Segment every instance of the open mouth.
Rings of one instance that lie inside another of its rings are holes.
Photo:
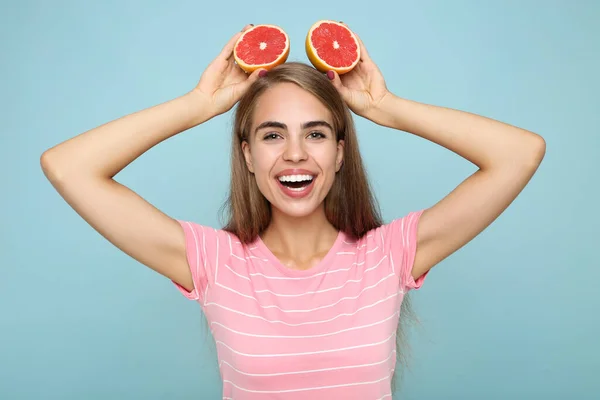
[[[313,182],[314,176],[308,175],[290,175],[288,176],[280,176],[278,179],[281,184],[287,188],[291,190],[301,191],[308,186]]]

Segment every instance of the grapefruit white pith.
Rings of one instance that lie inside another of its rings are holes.
[[[324,72],[331,70],[335,71],[340,75],[351,71],[358,63],[360,59],[360,45],[355,35],[348,27],[341,23],[329,20],[322,20],[315,23],[308,32],[305,44],[307,55],[310,61],[317,70]]]
[[[234,46],[234,57],[237,64],[246,72],[250,73],[258,69],[271,69],[283,63],[287,60],[290,49],[290,43],[289,38],[285,31],[277,26],[273,25],[262,24],[253,27],[244,32],[236,42]]]

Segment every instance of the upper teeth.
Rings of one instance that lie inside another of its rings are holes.
[[[297,182],[311,180],[313,179],[313,176],[309,175],[288,175],[286,176],[280,176],[278,179],[282,182]]]

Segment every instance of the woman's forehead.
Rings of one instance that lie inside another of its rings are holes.
[[[289,129],[301,127],[312,121],[324,121],[333,127],[333,119],[330,111],[316,96],[294,84],[288,83],[281,83],[269,89],[258,98],[254,111],[252,120],[254,128],[266,121],[272,121],[279,122],[286,125]]]

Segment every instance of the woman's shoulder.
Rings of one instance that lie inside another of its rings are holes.
[[[399,238],[400,240],[404,240],[416,233],[419,220],[424,210],[418,210],[409,212],[399,217],[395,217],[379,226],[370,230],[361,237],[360,240],[369,242],[369,240],[377,242],[385,243],[386,239],[394,239]]]
[[[221,244],[226,244],[229,246],[236,244],[237,245],[241,244],[239,237],[234,233],[229,231],[224,228],[219,228],[206,224],[200,223],[190,220],[177,219],[176,221],[181,225],[188,243],[203,245],[212,244],[216,245]]]

